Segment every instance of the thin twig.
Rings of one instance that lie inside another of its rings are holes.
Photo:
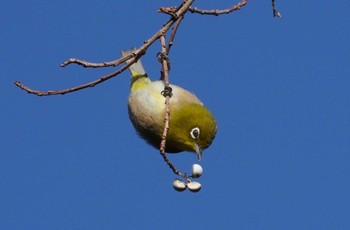
[[[34,94],[38,96],[46,96],[57,95],[61,94],[62,95],[80,90],[90,87],[94,87],[94,86],[103,82],[111,78],[116,76],[125,70],[130,66],[138,60],[133,60],[133,61],[125,65],[121,68],[115,71],[96,80],[92,82],[81,85],[74,87],[66,89],[59,90],[43,91],[34,90],[25,85],[18,81],[14,81],[15,85],[31,94]]]
[[[172,30],[169,40],[166,50],[167,53],[169,54],[171,48],[173,44],[174,38],[181,22],[184,17],[184,15],[183,15],[177,19],[172,29]]]
[[[186,179],[188,179],[186,175],[186,174],[180,172],[171,162],[167,157],[166,154],[166,147],[167,135],[169,128],[170,111],[170,107],[171,89],[169,81],[169,63],[166,41],[165,42],[165,37],[164,35],[160,37],[161,47],[161,53],[159,59],[161,62],[162,66],[162,70],[161,72],[164,85],[164,90],[162,93],[165,98],[165,108],[164,127],[160,145],[160,152],[164,160],[174,173]]]
[[[272,5],[273,13],[273,17],[282,17],[282,14],[281,16],[280,12],[277,11],[275,4],[275,0],[272,0]]]
[[[242,1],[231,7],[227,9],[219,10],[206,10],[200,9],[196,7],[190,7],[189,10],[192,13],[197,13],[203,15],[212,15],[217,16],[223,14],[228,14],[234,11],[239,10],[240,10],[240,8],[246,5],[248,1],[249,0],[242,0]]]
[[[173,27],[168,44],[166,44],[165,36],[164,35],[160,37],[161,47],[161,53],[163,54],[163,58],[160,59],[162,65],[161,74],[161,78],[164,84],[164,89],[163,94],[165,97],[165,108],[164,127],[160,145],[160,152],[164,160],[174,173],[188,180],[186,174],[180,172],[172,163],[167,157],[166,152],[166,148],[167,134],[169,129],[170,111],[170,104],[171,90],[169,80],[170,62],[168,56],[176,34],[178,28],[184,16],[182,14],[176,21]],[[167,56],[164,59],[164,53]]]
[[[64,67],[65,67],[70,64],[75,64],[80,65],[86,68],[92,68],[109,67],[113,67],[117,66],[122,63],[123,63],[131,58],[133,56],[126,56],[128,57],[123,57],[113,61],[108,62],[96,63],[92,63],[84,60],[74,59],[76,58],[71,58],[64,62],[59,66]]]
[[[163,156],[164,153],[165,155],[165,150],[167,133],[169,126],[170,106],[169,102],[170,96],[170,95],[166,90],[170,88],[169,79],[169,72],[167,58],[166,58],[164,58],[165,54],[167,56],[165,37],[164,35],[160,37],[161,47],[161,54],[163,55],[160,55],[159,60],[160,61],[162,65],[161,74],[161,78],[163,81],[165,90],[162,92],[164,92],[165,100],[165,109],[164,128],[162,138],[160,145],[160,150]]]

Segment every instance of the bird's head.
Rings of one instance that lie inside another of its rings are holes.
[[[170,116],[169,129],[167,139],[167,149],[171,150],[172,148],[176,151],[188,151],[197,153],[198,158],[200,161],[202,154],[202,150],[203,150],[210,146],[215,137],[217,129],[217,125],[214,117],[207,108],[200,104],[195,104],[191,103],[186,105],[173,107],[175,109],[171,110]]]

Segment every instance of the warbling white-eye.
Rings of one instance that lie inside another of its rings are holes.
[[[202,154],[202,150],[209,147],[215,137],[217,129],[217,125],[213,115],[211,113],[195,95],[184,89],[175,85],[170,85],[172,91],[172,95],[170,99],[170,108],[169,127],[166,140],[166,152],[171,153],[175,153],[185,151],[196,152],[200,161]],[[130,120],[140,136],[150,144],[156,148],[160,148],[161,137],[163,133],[165,113],[165,97],[161,94],[164,89],[164,84],[162,80],[155,81],[151,81],[147,75],[140,60],[128,67],[132,75],[131,80],[131,92],[128,101],[128,108]],[[133,48],[129,51],[122,50],[122,56],[124,57],[137,50]]]

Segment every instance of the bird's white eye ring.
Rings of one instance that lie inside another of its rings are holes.
[[[198,139],[200,134],[200,129],[197,127],[193,128],[190,132],[190,134],[193,139]]]

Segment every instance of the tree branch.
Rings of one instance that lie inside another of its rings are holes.
[[[42,91],[34,90],[25,85],[18,81],[14,81],[15,85],[31,94],[34,94],[38,96],[46,96],[57,95],[61,94],[62,95],[73,92],[90,87],[93,87],[119,74],[125,70],[134,63],[137,61],[135,60],[117,70],[94,81],[74,87],[60,90]]]
[[[81,90],[86,88],[93,87],[118,75],[124,71],[133,63],[138,60],[141,56],[145,54],[148,48],[157,40],[167,33],[170,28],[174,25],[170,38],[169,42],[166,48],[166,53],[170,53],[169,52],[173,43],[174,37],[181,22],[184,16],[187,11],[194,13],[213,15],[227,14],[239,9],[246,4],[248,0],[243,0],[237,4],[228,9],[222,10],[203,10],[196,8],[191,7],[194,1],[195,0],[183,0],[180,6],[176,7],[163,7],[159,8],[159,12],[167,13],[167,14],[171,15],[171,19],[166,23],[162,27],[162,28],[151,37],[147,40],[143,42],[145,43],[140,47],[133,53],[125,57],[122,57],[116,60],[107,62],[98,63],[94,63],[83,60],[80,60],[75,58],[71,58],[61,64],[61,67],[65,67],[71,64],[76,64],[82,66],[86,68],[93,68],[114,67],[118,66],[128,60],[134,57],[134,61],[126,65],[111,73],[101,77],[97,80],[74,87],[63,89],[57,90],[43,91],[35,90],[27,86],[16,80],[14,83],[16,86],[26,91],[31,94],[34,94],[40,96],[48,96],[61,94],[61,95]],[[274,0],[272,0],[274,12],[275,14]]]
[[[72,64],[80,65],[87,68],[88,67],[93,68],[104,67],[117,66],[134,57],[136,62],[141,56],[145,54],[147,49],[157,40],[167,32],[175,22],[187,12],[194,0],[184,0],[183,2],[177,9],[170,20],[162,26],[163,27],[150,38],[144,42],[144,44],[133,53],[123,58],[123,57],[111,62],[93,63],[73,58],[72,58],[61,64],[62,67]],[[127,69],[133,62],[129,65],[125,65],[119,69],[94,81],[85,84],[70,88],[58,90],[44,91],[35,90],[23,84],[18,81],[14,81],[15,85],[31,94],[34,94],[40,96],[48,96],[61,94],[65,94],[73,92],[90,87],[93,87],[107,80],[116,76]]]
[[[181,22],[184,17],[184,15],[183,15],[177,19],[172,30],[172,32],[170,36],[170,37],[166,50],[167,53],[169,54],[171,48],[173,44],[174,38],[178,29],[179,26]]]
[[[277,11],[275,4],[275,0],[272,0],[272,4],[273,14],[274,17],[282,17],[282,14],[281,16],[280,12]]]
[[[186,174],[180,172],[171,162],[167,157],[166,152],[166,148],[167,134],[169,129],[170,111],[170,99],[172,95],[172,88],[170,87],[169,78],[169,72],[170,62],[168,56],[167,47],[168,47],[165,40],[165,36],[164,35],[160,37],[161,47],[161,51],[158,55],[158,60],[161,62],[162,66],[161,74],[164,85],[164,89],[161,94],[165,97],[165,108],[164,127],[160,145],[160,153],[164,160],[174,173],[186,179],[186,180],[190,180],[189,179],[186,175]],[[173,37],[173,39],[175,35],[174,33]]]
[[[192,13],[197,13],[203,15],[211,15],[218,16],[222,14],[228,14],[234,11],[239,10],[240,10],[240,8],[246,5],[248,1],[249,0],[242,0],[242,1],[231,7],[227,9],[219,10],[206,10],[200,9],[196,7],[190,7],[189,10]]]

